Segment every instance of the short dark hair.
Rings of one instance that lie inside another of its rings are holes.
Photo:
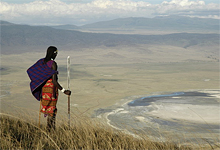
[[[52,57],[55,51],[57,51],[57,48],[54,46],[49,46],[47,50],[47,55],[46,53],[45,61],[47,61],[51,60]]]

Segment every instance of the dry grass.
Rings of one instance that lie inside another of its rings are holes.
[[[79,51],[67,51],[70,56],[73,70],[70,75],[74,78],[71,81],[71,89],[74,93],[71,99],[74,111],[77,109],[77,113],[82,114],[93,114],[95,109],[110,107],[123,98],[134,95],[144,95],[156,92],[182,91],[190,89],[215,89],[219,88],[219,63],[206,57],[211,54],[206,49],[201,47],[193,49],[186,49],[168,46],[164,47],[156,46],[138,45],[138,47],[116,48],[103,50],[102,48],[93,50]],[[1,145],[0,149],[170,149],[189,149],[191,148],[169,142],[161,143],[153,142],[144,135],[141,140],[118,131],[114,131],[99,123],[95,123],[87,119],[76,119],[74,123],[69,130],[65,124],[58,126],[54,133],[47,133],[43,124],[40,129],[35,121],[28,121],[13,116],[9,118],[1,116]],[[37,60],[45,55],[44,51],[43,53],[29,53],[13,55],[2,55],[1,62],[1,66],[8,69],[1,72],[1,89],[4,93],[5,97],[1,97],[1,111],[9,111],[17,116],[17,112],[21,113],[24,108],[28,113],[33,112],[38,112],[39,108],[39,103],[33,97],[30,92],[29,85],[30,81],[26,73],[26,69]],[[59,80],[66,88],[66,78],[65,69],[67,52],[60,51],[59,56],[56,61],[58,62],[60,71]],[[59,115],[66,111],[66,96],[60,94],[58,106]],[[201,146],[197,149],[207,149]],[[204,79],[211,79],[205,83]],[[113,57],[119,55],[124,57]],[[208,149],[212,149],[211,145]]]
[[[31,122],[16,118],[3,115],[1,117],[1,149],[148,149],[152,150],[157,149],[166,149],[170,150],[183,149],[185,150],[192,149],[188,146],[183,146],[166,142],[153,142],[146,137],[136,138],[130,135],[128,135],[119,131],[115,131],[99,123],[95,123],[90,120],[77,120],[75,124],[69,128],[64,124],[57,127],[56,131],[47,133],[45,129],[45,125],[42,125],[39,129],[36,123]]]

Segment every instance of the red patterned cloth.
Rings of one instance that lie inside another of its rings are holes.
[[[41,112],[45,114],[47,114],[51,116],[54,116],[57,112],[56,104],[58,99],[58,88],[54,86],[53,81],[52,83],[52,79],[49,79],[43,87],[42,90],[42,94],[41,103],[42,107]]]
[[[53,70],[51,67],[53,62],[52,60],[47,63],[44,63],[44,58],[43,58],[39,60],[36,63],[28,69],[27,72],[31,80],[30,85],[31,91],[34,97],[39,101],[40,101],[42,93],[41,94],[42,90],[41,89],[43,84],[49,79],[51,78],[53,74],[58,74],[58,71]]]

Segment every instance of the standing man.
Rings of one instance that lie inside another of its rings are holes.
[[[30,86],[32,94],[37,100],[41,101],[41,108],[40,112],[44,113],[46,117],[47,116],[48,116],[47,121],[47,130],[50,131],[51,129],[55,129],[55,121],[57,110],[56,105],[58,98],[58,88],[62,92],[67,95],[71,95],[71,91],[69,90],[65,90],[58,82],[58,78],[57,63],[54,61],[58,53],[57,47],[51,46],[47,49],[46,57],[39,60],[32,66],[27,70],[27,72],[31,80]]]

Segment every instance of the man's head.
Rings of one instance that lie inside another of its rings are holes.
[[[53,61],[56,57],[58,53],[58,51],[56,47],[52,46],[50,46],[49,48],[48,46],[46,57],[45,56],[46,60],[50,60],[53,59]]]

